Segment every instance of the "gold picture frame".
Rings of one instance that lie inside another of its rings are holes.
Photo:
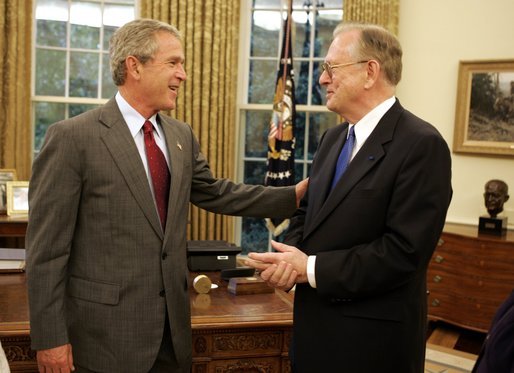
[[[4,215],[7,214],[7,194],[6,183],[9,181],[17,181],[17,174],[15,169],[0,169],[0,215]]]
[[[19,215],[28,214],[29,207],[28,206],[28,197],[29,181],[10,181],[6,183],[7,195],[7,215]]]
[[[514,156],[514,60],[482,60],[480,61],[460,61],[459,68],[453,149],[454,153],[471,153],[481,155]]]

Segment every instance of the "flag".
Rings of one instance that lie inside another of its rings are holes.
[[[295,138],[294,134],[295,114],[294,78],[291,42],[291,7],[288,16],[284,22],[284,32],[279,67],[277,74],[272,116],[269,125],[268,143],[267,170],[265,180],[265,185],[274,186],[287,186],[295,184],[294,169],[294,158]],[[266,219],[266,224],[271,233],[275,236],[279,235],[289,226],[289,220]]]

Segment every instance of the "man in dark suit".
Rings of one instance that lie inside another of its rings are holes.
[[[186,231],[189,201],[212,212],[237,215],[288,217],[296,210],[295,187],[271,188],[235,184],[228,180],[214,178],[189,125],[160,114],[160,110],[174,110],[179,87],[186,78],[183,50],[180,35],[174,27],[158,21],[141,19],[131,22],[120,28],[111,39],[110,53],[112,74],[119,91],[106,105],[51,126],[39,155],[34,163],[29,195],[30,211],[27,238],[28,259],[27,266],[32,348],[36,350],[40,372],[69,372],[74,369],[79,372],[139,373],[144,372],[190,372],[192,349],[186,254]]]
[[[342,116],[347,122],[328,130],[321,139],[312,165],[308,190],[291,222],[291,226],[284,244],[273,242],[274,253],[251,253],[247,263],[261,270],[261,276],[273,286],[286,290],[296,284],[291,358],[294,372],[403,373],[423,373],[427,315],[426,278],[427,266],[440,235],[451,198],[451,161],[448,146],[434,127],[403,108],[395,97],[395,88],[401,77],[401,47],[396,37],[384,29],[373,25],[341,24],[334,30],[334,39],[328,51],[320,80],[327,90],[327,107]],[[348,148],[350,161],[343,162]]]

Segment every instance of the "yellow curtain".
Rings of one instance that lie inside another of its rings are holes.
[[[343,0],[343,21],[354,21],[372,23],[380,25],[397,35],[398,33],[399,5],[399,0]]]
[[[202,152],[206,155],[213,173],[217,177],[234,179],[235,124],[237,85],[237,66],[239,19],[239,0],[141,0],[141,17],[161,20],[176,26],[183,34],[187,79],[181,89],[177,102],[177,108],[173,114],[177,118],[190,124],[199,140]],[[233,241],[233,225],[230,217],[209,213],[191,205],[190,214],[190,223],[188,235],[190,239],[221,239]]]
[[[6,0],[0,0],[0,82],[1,86],[0,95],[0,168],[16,169],[19,180],[28,180],[30,175],[31,161],[32,138],[30,112],[31,63],[32,27],[32,1]]]

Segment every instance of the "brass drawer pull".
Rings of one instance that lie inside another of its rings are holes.
[[[439,238],[438,243],[437,245],[440,246],[444,245],[445,241],[441,238]]]
[[[435,259],[434,259],[436,263],[442,263],[444,261],[444,257],[440,255],[436,255]]]
[[[433,280],[435,280],[433,281],[437,283],[441,282],[442,278],[441,276],[437,275],[435,276],[434,276]]]
[[[431,303],[432,306],[436,307],[440,305],[440,301],[436,298],[437,299],[434,299]]]

